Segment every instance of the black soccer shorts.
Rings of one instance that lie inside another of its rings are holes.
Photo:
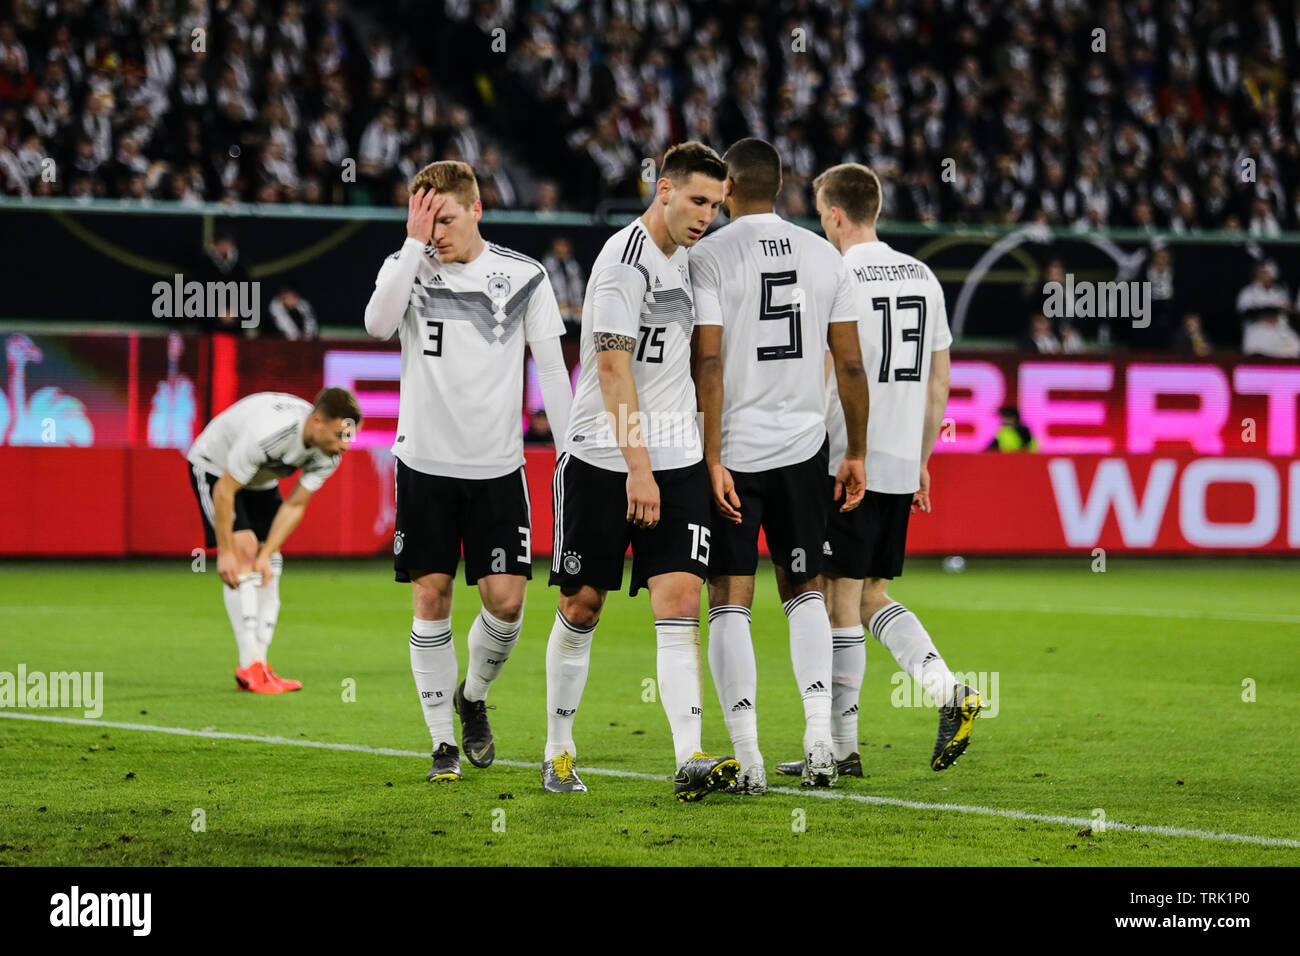
[[[571,587],[587,585],[603,591],[621,590],[624,560],[629,544],[634,552],[630,592],[634,596],[655,575],[684,571],[705,579],[709,567],[712,512],[709,480],[702,461],[682,468],[654,471],[660,494],[660,522],[652,529],[639,528],[627,520],[627,474],[599,468],[565,453],[559,458],[553,483],[555,516],[552,567],[549,582],[552,586]]]
[[[855,579],[879,578],[892,579],[901,575],[904,562],[907,531],[913,494],[890,494],[867,491],[859,507],[847,513],[839,512],[837,505],[830,512],[827,526],[824,565],[828,574]]]
[[[283,499],[277,485],[265,490],[240,489],[234,496],[234,531],[252,530],[258,541],[263,542],[267,539],[271,525]],[[186,461],[190,484],[199,507],[204,530],[205,546],[209,548],[217,547],[217,538],[215,528],[215,509],[212,491],[220,476],[210,474],[201,467]]]
[[[757,569],[759,528],[763,530],[773,562],[781,567],[790,583],[797,584],[813,579],[821,572],[829,494],[826,483],[829,445],[828,439],[816,454],[802,462],[761,472],[731,472],[740,503],[741,525],[734,524],[715,512],[710,575],[753,576]]]
[[[398,459],[395,466],[396,524],[393,544],[395,581],[410,582],[412,571],[456,574],[463,545],[466,583],[474,585],[481,576],[503,573],[532,578],[530,505],[524,468],[492,479],[471,479],[431,475],[410,468]]]

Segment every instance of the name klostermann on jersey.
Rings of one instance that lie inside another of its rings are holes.
[[[903,264],[857,267],[852,270],[855,277],[859,282],[880,281],[894,281],[910,279],[928,279],[928,273],[924,266],[912,263]]]

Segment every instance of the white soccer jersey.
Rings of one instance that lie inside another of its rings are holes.
[[[317,491],[337,466],[342,455],[326,455],[316,448],[305,448],[301,434],[314,406],[299,397],[283,393],[263,392],[246,396],[216,416],[196,438],[187,455],[190,462],[208,473],[219,476],[228,471],[234,480],[253,491],[273,488],[277,481],[301,468],[300,484],[309,491]]]
[[[474,479],[498,478],[523,466],[522,413],[525,343],[563,335],[564,327],[547,273],[538,261],[490,242],[472,262],[442,263],[415,239],[408,238],[400,251],[389,257],[381,267],[366,319],[368,332],[383,339],[398,330],[402,349],[398,428],[392,451],[406,466],[425,474]]]
[[[943,290],[928,266],[880,241],[855,244],[843,256],[854,286],[859,316],[858,328],[863,362],[869,384],[870,408],[867,435],[867,489],[877,493],[902,494],[918,491],[922,444],[932,353],[952,345]],[[847,430],[832,370],[827,393],[827,429],[831,437],[831,462],[837,462],[847,446]]]
[[[699,242],[689,255],[698,324],[723,327],[722,359],[724,387],[721,458],[724,467],[743,472],[767,471],[804,461],[816,454],[826,438],[824,357],[830,323],[856,321],[852,292],[841,256],[828,241],[771,213],[745,215]]]
[[[621,431],[625,441],[638,430],[645,444],[654,470],[681,468],[702,460],[694,385],[690,371],[690,345],[694,316],[686,248],[678,247],[669,259],[655,244],[639,218],[609,239],[594,263],[584,297],[580,351],[581,369],[572,408],[565,450],[586,463],[612,471],[628,471],[618,440]],[[609,420],[601,393],[594,335],[602,331],[630,337],[636,341],[631,364],[640,414],[640,421]]]

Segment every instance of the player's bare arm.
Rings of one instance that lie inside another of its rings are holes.
[[[262,587],[269,583],[272,572],[270,558],[297,527],[304,515],[307,504],[313,493],[299,483],[289,497],[278,507],[266,540],[262,543],[255,559],[252,572],[262,575]]]
[[[648,450],[638,428],[616,428],[622,422],[631,423],[639,419],[639,405],[631,364],[635,343],[634,337],[608,332],[595,332],[594,337],[598,360],[599,383],[605,408],[617,430],[621,451],[628,466],[627,492],[628,500],[627,520],[645,529],[658,525],[660,509],[659,489],[654,479]]]
[[[234,532],[234,497],[244,487],[229,474],[225,471],[213,487],[214,525],[217,539],[218,555],[218,574],[222,581],[231,588],[238,587],[240,574],[252,569],[241,566],[241,560],[236,548]]]
[[[740,504],[731,474],[721,463],[721,414],[724,397],[723,370],[721,357],[723,330],[721,326],[697,325],[692,334],[692,374],[696,387],[697,402],[702,420],[704,457],[711,481],[715,503],[720,513],[728,520],[737,524],[741,523]]]
[[[932,511],[928,462],[942,425],[950,389],[950,358],[948,348],[932,352],[932,362],[927,389],[927,400],[924,423],[921,453],[920,486],[913,498],[913,509],[927,513]]]
[[[840,511],[851,511],[859,505],[865,492],[865,448],[869,408],[869,397],[867,379],[862,363],[857,327],[855,322],[836,322],[829,326],[828,343],[835,367],[838,392],[845,417],[848,441],[848,449],[836,475],[834,500],[845,499]]]

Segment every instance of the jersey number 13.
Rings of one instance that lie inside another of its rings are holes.
[[[911,367],[893,368],[894,381],[920,381],[921,377],[926,318],[926,301],[924,296],[898,296],[892,303],[892,313],[896,313],[901,323],[904,311],[914,311],[916,315],[916,326],[909,328],[900,328],[902,343],[915,343],[915,357]],[[878,378],[879,383],[887,383],[890,377],[893,342],[891,300],[886,297],[872,298],[872,307],[882,314],[882,356]]]

